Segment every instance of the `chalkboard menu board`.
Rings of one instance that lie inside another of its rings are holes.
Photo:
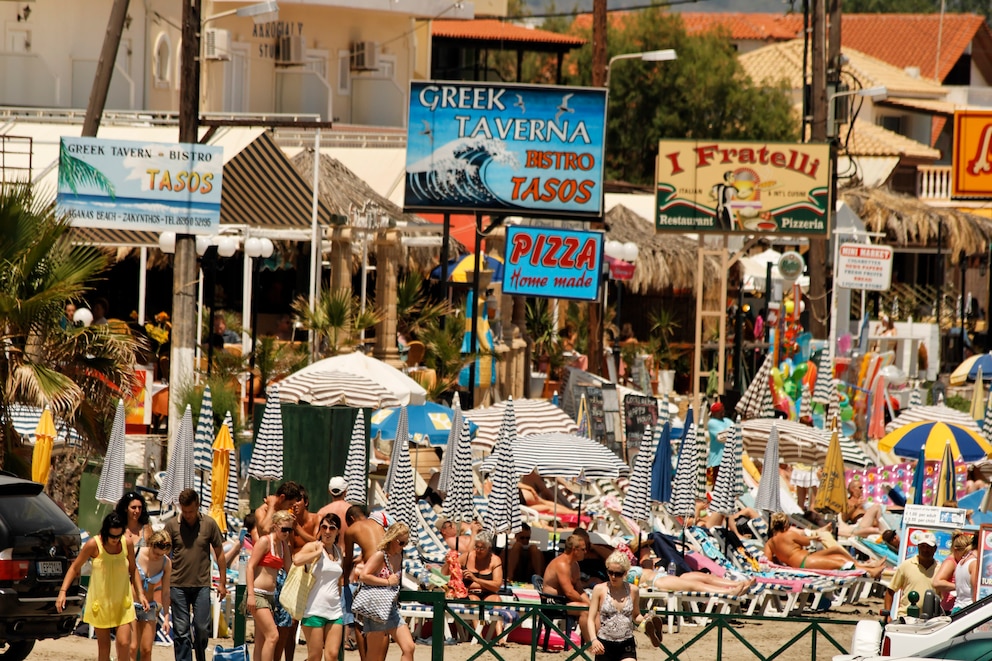
[[[624,420],[626,439],[626,448],[628,455],[640,447],[645,429],[649,424],[653,430],[658,421],[658,409],[657,400],[653,397],[629,394],[624,397]]]
[[[622,451],[621,444],[617,441],[615,431],[612,426],[607,424],[607,417],[604,408],[603,392],[601,388],[589,385],[578,385],[576,389],[576,396],[580,401],[584,394],[591,424],[591,437],[622,457]]]

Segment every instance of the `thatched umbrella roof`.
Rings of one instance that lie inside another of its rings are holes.
[[[933,207],[915,198],[897,194],[882,188],[855,187],[841,191],[840,196],[864,222],[867,230],[886,234],[884,241],[895,247],[924,247],[936,249],[937,244],[938,224],[942,223],[941,235],[942,248],[948,252],[952,262],[956,262],[961,251],[968,255],[987,252],[992,235],[992,220],[950,208]]]
[[[639,253],[632,281],[626,282],[627,290],[642,294],[657,294],[669,289],[693,290],[695,286],[697,262],[697,242],[678,234],[654,232],[652,220],[645,219],[623,205],[616,205],[605,215],[605,222],[608,239],[636,243],[639,247]],[[716,259],[707,258],[704,277],[711,282],[719,278],[719,265]]]
[[[401,234],[403,225],[427,225],[428,221],[414,214],[406,213],[396,204],[379,194],[366,182],[339,161],[322,153],[319,166],[320,199],[337,215],[349,217],[354,209],[363,209],[367,203],[375,203],[382,214],[400,226]],[[405,267],[425,274],[439,264],[440,246],[424,247],[403,247]],[[313,175],[313,149],[305,149],[291,159],[292,166],[310,182]],[[449,253],[454,255],[467,249],[452,238]],[[357,256],[353,261],[353,272],[360,268]],[[357,242],[352,245],[356,256],[359,250]]]

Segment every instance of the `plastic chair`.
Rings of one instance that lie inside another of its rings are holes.
[[[407,352],[406,363],[407,367],[415,367],[420,364],[425,354],[426,347],[422,342],[414,340],[409,342],[407,345]]]
[[[572,644],[571,635],[578,623],[578,617],[570,614],[566,611],[557,611],[552,615],[547,615],[552,621],[563,620],[564,644],[566,648]],[[532,583],[539,594],[542,604],[566,605],[568,601],[565,596],[546,593],[544,589],[544,581],[542,576],[535,574],[532,578]],[[544,630],[543,651],[548,653],[552,628],[540,619],[535,620],[536,635],[537,639],[541,638],[542,629]]]

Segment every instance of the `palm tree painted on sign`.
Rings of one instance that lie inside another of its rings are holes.
[[[105,450],[107,433],[117,399],[130,392],[134,384],[135,351],[140,345],[123,324],[62,328],[66,302],[79,302],[108,263],[104,254],[92,246],[73,245],[69,237],[70,224],[56,215],[53,204],[38,200],[27,183],[0,183],[0,343],[5,348],[0,357],[0,465],[23,475],[25,468],[14,451],[21,442],[12,425],[11,406],[16,403],[51,407],[58,417],[73,425],[94,450]]]
[[[90,164],[74,156],[65,149],[64,141],[60,146],[60,154],[58,174],[58,184],[60,190],[69,189],[78,196],[78,188],[82,186],[92,186],[107,193],[112,200],[115,196],[115,189],[110,179],[99,170]]]

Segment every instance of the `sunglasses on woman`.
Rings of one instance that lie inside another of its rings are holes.
[[[320,529],[325,532],[337,531],[340,529],[339,528],[332,526],[322,525],[321,524]]]
[[[157,549],[164,550],[168,550],[171,548],[171,544],[163,542],[156,542],[153,546]]]
[[[280,530],[284,533],[289,533],[293,532],[293,527],[281,527]]]
[[[610,577],[619,578],[624,576],[628,573],[624,571],[619,571],[607,570],[607,573]]]

